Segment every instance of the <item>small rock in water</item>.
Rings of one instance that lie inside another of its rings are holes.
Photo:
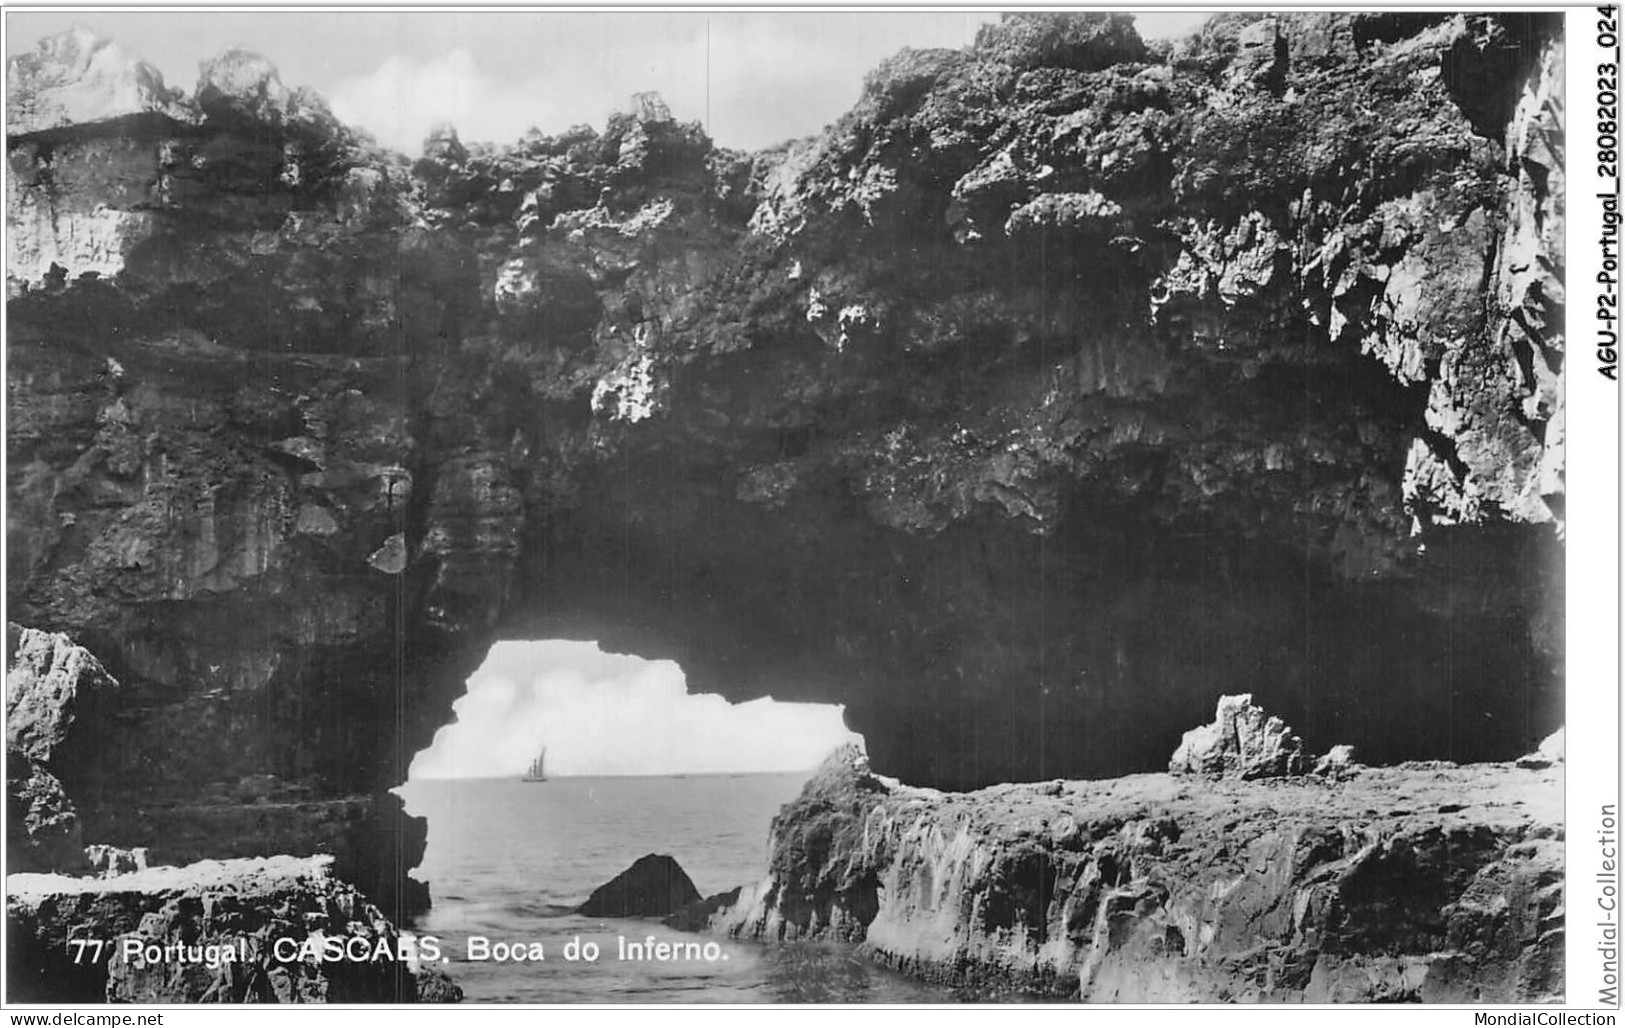
[[[635,861],[629,868],[595,891],[577,911],[584,916],[603,917],[664,917],[703,898],[687,874],[670,855],[647,854]]]
[[[1308,769],[1302,741],[1284,722],[1252,704],[1251,693],[1219,697],[1214,722],[1185,732],[1181,743],[1170,761],[1169,770],[1171,774],[1209,774],[1247,779],[1301,775]]]
[[[708,928],[714,915],[727,910],[737,904],[742,891],[742,887],[736,887],[728,891],[716,894],[686,905],[663,919],[662,924],[673,929],[690,932],[702,932]]]

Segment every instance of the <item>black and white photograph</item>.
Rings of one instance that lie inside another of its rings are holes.
[[[1618,19],[1613,9],[1448,10],[97,8],[6,7],[4,1003],[41,1011],[218,1004],[703,1005],[1367,1005],[1617,1010],[1618,594]]]

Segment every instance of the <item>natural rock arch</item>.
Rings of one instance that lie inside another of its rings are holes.
[[[1280,17],[1257,82],[1238,19],[1220,20],[1183,51],[1157,56],[1123,43],[1121,21],[1069,23],[1053,48],[1041,23],[1015,19],[965,52],[906,52],[874,73],[856,109],[820,138],[759,156],[726,152],[658,107],[500,150],[441,139],[415,165],[378,149],[244,54],[205,68],[201,106],[152,88],[144,107],[76,121],[11,119],[8,598],[18,622],[73,634],[122,684],[94,795],[77,796],[86,841],[152,846],[154,859],[326,850],[382,904],[421,902],[402,884],[423,837],[389,794],[496,638],[579,638],[680,665],[706,691],[844,703],[878,771],[942,788],[1153,769],[1222,693],[1249,692],[1300,730],[1313,750],[1353,742],[1365,760],[1514,757],[1560,721],[1561,248],[1554,140],[1561,138],[1561,47],[1544,21],[1462,17],[1386,27],[1335,15]],[[1516,103],[1499,139],[1481,134],[1431,69],[1473,65],[1515,67]],[[14,101],[60,86],[44,52],[11,89]],[[1320,114],[1372,105],[1400,112],[1381,124],[1325,127]],[[1177,113],[1217,93],[1230,113],[1192,124]]]

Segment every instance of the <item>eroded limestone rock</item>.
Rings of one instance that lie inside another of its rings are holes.
[[[1542,769],[1566,762],[1566,737],[1564,728],[1560,728],[1543,740],[1536,750],[1517,759],[1518,766],[1533,769]]]
[[[109,877],[146,870],[149,866],[149,853],[146,847],[137,847],[129,849],[99,844],[85,846],[85,858],[91,870],[105,877]]]
[[[1316,761],[1312,773],[1318,776],[1342,779],[1357,772],[1358,768],[1354,748],[1346,744],[1340,744],[1332,747]]]
[[[1248,779],[1269,778],[1303,774],[1308,770],[1308,759],[1301,741],[1285,723],[1252,703],[1251,693],[1219,697],[1213,723],[1187,731],[1169,763],[1169,773],[1211,775]]]
[[[82,125],[142,114],[160,114],[176,118],[186,117],[179,93],[168,88],[156,66],[133,56],[112,41],[81,25],[66,32],[40,40],[34,51],[8,59],[6,131],[11,137],[73,125]]]
[[[6,788],[7,818],[6,837],[7,867],[14,871],[81,871],[87,866],[81,823],[73,804],[64,791],[60,782],[40,764],[9,746],[6,752]]]
[[[997,786],[965,794],[908,788],[830,760],[773,822],[769,875],[710,921],[712,929],[764,940],[837,938],[861,942],[863,953],[903,971],[985,995],[1015,989],[1092,1002],[1543,1002],[1563,995],[1562,788],[1560,773],[1493,765],[1364,769],[1352,779],[1245,780],[1221,777],[1200,785],[1169,775]]]
[[[12,623],[7,625],[6,736],[8,830],[7,850],[13,870],[77,872],[87,867],[83,819],[76,807],[75,794],[86,799],[102,785],[119,737],[115,718],[121,703],[121,686],[91,653],[62,634],[42,632]]]
[[[199,106],[212,117],[227,113],[260,121],[279,120],[286,114],[291,93],[281,82],[279,74],[273,64],[260,54],[242,49],[231,49],[202,63],[195,93]]]
[[[109,675],[95,656],[63,634],[38,631],[12,623],[7,625],[6,722],[6,746],[30,759],[52,767],[84,758],[88,750],[99,743],[103,734],[112,731],[111,716],[119,683]]]
[[[354,888],[333,877],[331,857],[279,858],[201,862],[184,867],[157,867],[104,878],[71,878],[58,875],[12,874],[6,880],[10,995],[24,1002],[198,1003],[203,1002],[346,1002],[457,1001],[462,995],[438,970],[417,962],[424,955]],[[75,959],[70,937],[106,940],[105,959]],[[354,946],[366,959],[323,959],[323,938]]]

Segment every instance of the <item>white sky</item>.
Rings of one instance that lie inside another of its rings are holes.
[[[544,745],[549,775],[607,775],[811,770],[841,744],[862,739],[845,728],[839,705],[784,703],[765,698],[733,706],[715,694],[688,694],[681,669],[673,662],[602,653],[593,642],[498,642],[485,663],[469,680],[468,693],[454,704],[457,722],[438,731],[432,746],[416,755],[408,779],[510,776],[521,774]]]
[[[512,141],[532,125],[553,134],[579,122],[599,127],[637,91],[659,91],[679,119],[705,121],[718,144],[749,150],[817,132],[853,106],[865,73],[902,47],[960,47],[972,41],[979,25],[998,15],[975,12],[629,12],[229,11],[203,12],[7,11],[7,54],[29,51],[42,38],[81,22],[159,67],[169,84],[193,91],[200,62],[231,46],[243,46],[268,56],[288,87],[308,85],[329,98],[340,118],[368,129],[384,144],[414,155],[431,125],[449,120],[465,140]],[[1140,13],[1137,26],[1147,38],[1182,34],[1200,25],[1205,13]]]

